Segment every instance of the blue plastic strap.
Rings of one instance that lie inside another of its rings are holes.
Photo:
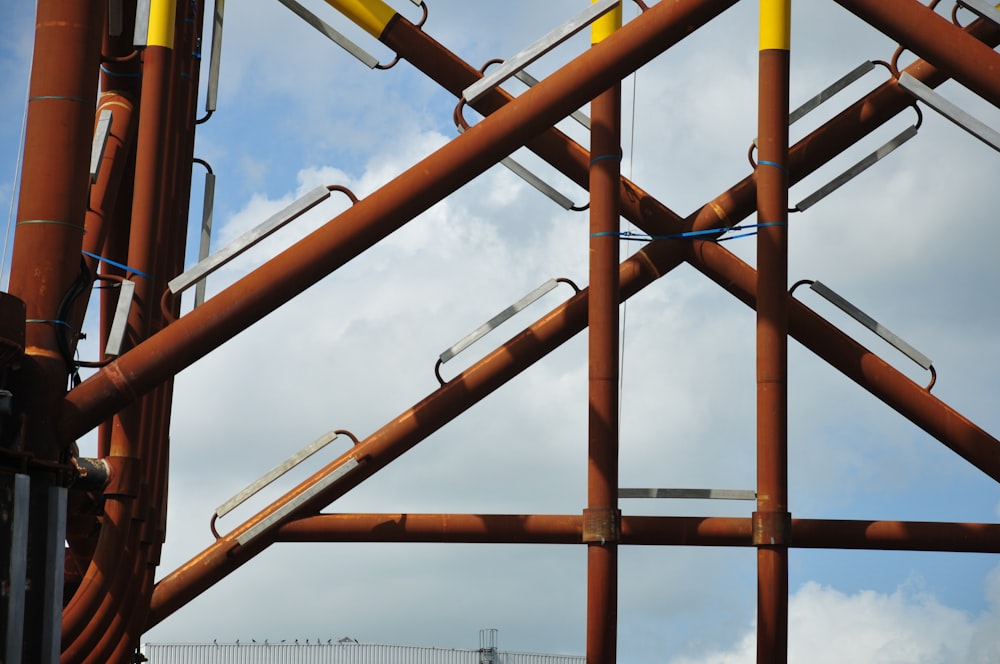
[[[765,160],[761,160],[757,162],[758,167],[762,165],[775,167],[786,173],[789,173],[786,167],[776,162]]]
[[[150,275],[123,264],[83,250],[81,253],[87,256],[134,274],[149,279],[151,279]]]

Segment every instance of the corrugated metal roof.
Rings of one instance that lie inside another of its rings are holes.
[[[480,650],[473,650],[375,644],[343,643],[224,643],[198,644],[150,644],[145,645],[143,650],[150,664],[480,664]],[[586,658],[579,656],[497,651],[494,664],[583,664]]]

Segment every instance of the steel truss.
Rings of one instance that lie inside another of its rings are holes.
[[[588,553],[587,658],[594,663],[615,661],[619,545],[755,546],[758,553],[758,662],[787,661],[788,549],[794,547],[1000,552],[1000,524],[792,519],[787,497],[787,340],[789,335],[993,479],[1000,481],[999,441],[789,295],[787,269],[788,188],[915,103],[898,81],[902,73],[932,89],[951,78],[1000,107],[1000,26],[984,18],[960,28],[915,0],[836,0],[920,58],[792,146],[788,142],[789,0],[762,0],[757,162],[754,172],[684,219],[620,174],[620,81],[735,4],[736,0],[661,0],[619,28],[614,11],[598,20],[593,47],[516,98],[493,86],[468,103],[486,118],[279,255],[183,316],[168,283],[183,271],[205,3],[153,0],[144,45],[132,45],[137,3],[39,1],[23,173],[9,293],[0,293],[0,453],[7,510],[19,516],[5,526],[5,578],[13,590],[2,613],[8,661],[130,662],[141,635],[276,542],[360,541],[553,543],[586,545]],[[523,145],[590,192],[591,284],[407,410],[158,582],[152,582],[164,539],[173,376],[454,192]],[[757,312],[757,508],[751,518],[630,516],[618,510],[618,304],[686,262]],[[322,514],[322,510],[585,328],[590,328],[589,503],[580,515]],[[405,60],[459,98],[484,75],[379,0],[328,0]],[[101,297],[102,349],[112,331],[118,293],[128,281],[133,293],[121,346],[90,377],[66,390],[88,294],[97,281],[110,286]],[[760,224],[757,271],[715,242],[720,229],[734,227],[756,211]],[[585,148],[554,127],[557,122],[592,101],[592,144]],[[618,265],[617,217],[632,223],[656,239]],[[99,458],[79,459],[72,442],[97,427]],[[88,163],[104,116],[106,137],[98,160]]]

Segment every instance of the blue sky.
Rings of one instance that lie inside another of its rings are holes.
[[[498,166],[179,376],[173,425],[171,511],[161,573],[166,574],[211,543],[207,522],[215,506],[324,431],[342,427],[367,436],[436,388],[432,365],[441,351],[551,276],[587,280],[587,218],[559,208]],[[939,376],[933,393],[994,436],[999,431],[997,327],[995,206],[988,203],[1000,156],[928,110],[918,137],[791,223],[790,279],[821,279],[933,359]],[[585,553],[578,547],[281,544],[267,551],[147,634],[144,642],[353,637],[366,641],[474,648],[482,627],[497,627],[500,649],[581,653],[584,646]],[[389,71],[369,71],[274,1],[254,0],[228,6],[219,109],[198,131],[196,153],[217,172],[216,248],[319,184],[344,184],[362,197],[455,136],[452,98],[404,62]],[[624,310],[621,486],[754,488],[754,312],[684,265],[631,299]],[[579,336],[335,504],[330,511],[579,513],[585,502],[586,422],[586,334]],[[995,555],[792,550],[792,661],[995,662],[1000,614],[1000,573]],[[790,345],[790,499],[794,517],[997,522],[1000,494],[995,483],[793,341]],[[668,206],[684,216],[749,174],[745,153],[756,132],[756,3],[746,0],[623,83],[625,172]],[[754,551],[632,547],[622,551],[619,654],[622,662],[729,663],[753,661]],[[433,0],[425,30],[472,64],[512,55],[582,9],[584,1],[476,3]],[[896,46],[830,1],[795,5],[792,52],[792,105],[808,98],[866,59],[888,59]],[[10,206],[24,103],[33,16],[24,4],[6,3],[0,10],[0,68],[7,83],[0,94],[0,210]],[[336,196],[209,279],[209,297],[346,207]],[[803,289],[795,295],[923,385],[926,373]],[[625,514],[750,515],[752,503],[622,501]],[[796,202],[912,121],[908,113],[791,191]],[[568,296],[559,289],[454,360],[469,363]],[[882,81],[880,69],[793,127],[792,141]],[[385,61],[392,55],[318,0],[304,4]],[[940,91],[998,128],[1000,113],[953,84]],[[587,46],[574,39],[531,68],[542,77]],[[753,264],[754,238],[727,242],[726,248]],[[573,201],[586,195],[557,175],[546,176]],[[200,210],[201,172],[195,169],[193,210]],[[419,12],[400,0],[397,9],[415,20]],[[221,521],[222,530],[234,525],[245,512]]]

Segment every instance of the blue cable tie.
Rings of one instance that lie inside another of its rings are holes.
[[[627,232],[619,232],[609,231],[590,234],[594,237],[616,235],[623,239],[637,241],[669,240],[676,239],[685,239],[715,234],[719,235],[736,230],[744,230],[769,226],[788,226],[787,222],[763,222],[758,224],[740,225],[728,228],[718,228],[664,235],[650,235]],[[720,241],[755,235],[756,231],[748,233],[722,238]]]
[[[60,320],[48,319],[26,319],[24,323],[39,324],[47,324],[60,325],[72,330],[74,329],[68,322]]]
[[[110,76],[122,78],[141,78],[142,74],[139,72],[124,73],[114,72],[108,69],[105,65],[101,65],[100,70],[104,73]]]
[[[607,159],[611,159],[622,160],[622,154],[618,153],[614,154],[607,154],[598,156],[591,159],[590,165],[592,165],[599,161]]]
[[[123,264],[89,252],[87,251],[82,251],[81,253],[87,256],[121,269],[136,275],[147,279],[151,279],[150,275]]]
[[[775,167],[779,169],[787,174],[788,172],[787,168],[781,164],[771,161],[765,160],[761,160],[757,162],[757,166],[763,165]]]

